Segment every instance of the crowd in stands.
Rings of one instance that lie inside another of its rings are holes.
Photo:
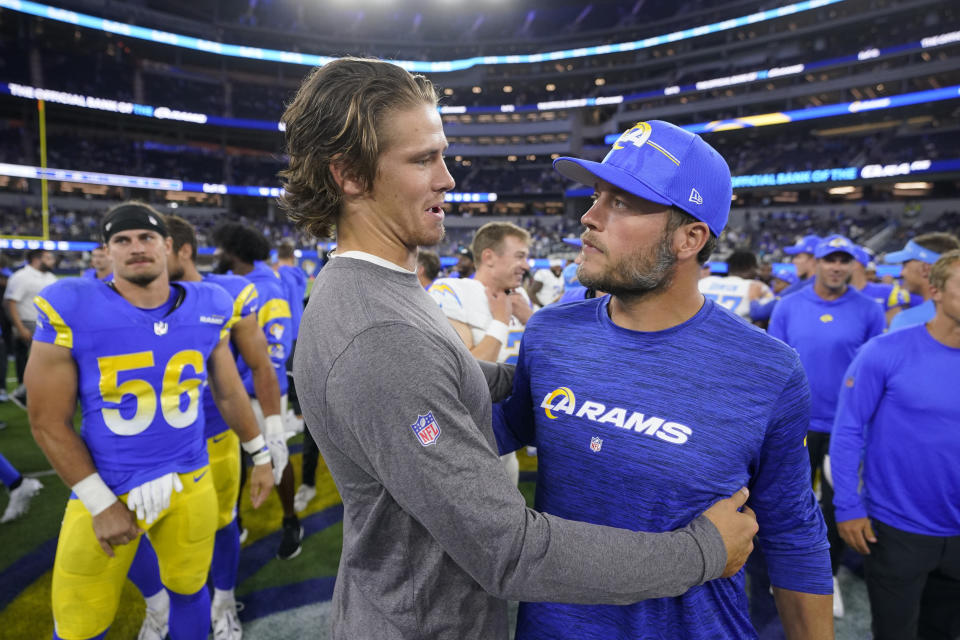
[[[287,163],[279,147],[275,151],[218,145],[209,142],[138,140],[127,139],[108,132],[74,133],[61,130],[48,135],[48,167],[202,182],[258,186],[279,186],[277,174]],[[934,125],[921,128],[903,126],[875,131],[852,142],[849,136],[797,136],[794,132],[775,135],[741,131],[712,134],[709,140],[727,160],[734,176],[908,162],[960,158],[960,138],[954,131],[937,129]],[[535,156],[533,161],[522,155],[511,160],[501,157],[464,158],[465,163],[448,156],[448,165],[457,184],[456,191],[507,194],[561,194],[569,185],[552,169],[549,156]],[[19,129],[0,129],[0,163],[35,164],[36,140],[24,144]]]
[[[903,215],[883,205],[863,208],[849,215],[843,209],[785,210],[772,212],[744,211],[740,223],[731,223],[719,240],[714,259],[721,259],[738,249],[753,251],[764,263],[788,260],[781,248],[793,245],[797,239],[810,234],[825,236],[835,233],[842,234],[863,245],[885,228],[891,229],[880,246],[870,247],[878,253],[894,250],[916,235],[938,231],[960,234],[960,212],[949,210],[932,219],[922,222],[913,219],[911,206]],[[296,228],[280,213],[273,219],[235,214],[209,214],[181,210],[176,213],[189,220],[196,228],[199,246],[212,246],[212,230],[224,220],[234,220],[255,227],[275,246],[286,238],[302,249],[314,249],[316,241]],[[534,258],[545,258],[557,255],[569,255],[577,251],[563,239],[577,238],[583,229],[578,219],[564,216],[518,217],[516,222],[530,232],[532,239],[530,255]],[[49,219],[50,239],[95,242],[99,240],[99,213],[62,211],[52,206]],[[39,237],[42,233],[41,215],[37,207],[0,206],[0,235]],[[431,249],[442,256],[455,256],[460,249],[469,247],[475,226],[448,225],[446,235],[441,244]],[[82,257],[77,254],[59,254],[58,270],[68,270],[82,266]]]

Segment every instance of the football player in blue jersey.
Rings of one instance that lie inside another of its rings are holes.
[[[282,283],[291,310],[291,323],[292,345],[286,362],[286,372],[288,383],[288,399],[290,408],[285,417],[285,421],[287,430],[295,433],[301,431],[303,426],[302,413],[296,393],[295,382],[292,375],[293,359],[301,318],[303,314],[307,283],[307,276],[303,269],[296,263],[296,253],[293,243],[288,240],[284,240],[277,246],[277,260],[274,268]]]
[[[103,637],[115,616],[123,583],[144,531],[156,549],[163,583],[170,592],[170,636],[173,640],[205,638],[210,626],[210,600],[205,586],[216,532],[216,496],[203,437],[204,415],[201,409],[201,388],[208,383],[222,413],[238,433],[245,449],[255,454],[251,484],[252,504],[259,507],[270,491],[272,476],[269,453],[259,433],[225,336],[235,321],[232,300],[220,287],[197,283],[170,284],[165,267],[171,244],[163,217],[150,206],[132,201],[109,210],[102,223],[103,238],[115,263],[113,283],[81,278],[62,280],[44,289],[35,299],[39,319],[26,377],[29,416],[34,437],[61,478],[74,491],[65,511],[54,565],[52,592],[55,637],[70,640]],[[82,431],[76,434],[72,421],[78,399],[82,410]]]
[[[294,507],[295,484],[293,470],[288,463],[285,428],[282,416],[286,413],[288,384],[286,365],[295,337],[292,327],[293,314],[281,280],[266,263],[270,253],[270,245],[261,233],[243,224],[230,222],[218,226],[212,234],[217,250],[215,272],[243,276],[256,285],[259,300],[258,323],[267,340],[270,358],[275,370],[282,396],[279,415],[270,415],[256,398],[251,369],[241,356],[238,360],[238,367],[274,460],[275,472],[280,473],[277,490],[283,510],[282,537],[277,556],[282,559],[291,559],[300,553],[303,531]]]
[[[931,268],[930,278],[936,310],[932,320],[875,338],[862,347],[844,376],[830,447],[839,535],[864,557],[865,574],[871,609],[873,637],[877,640],[948,639],[960,637],[960,504],[957,491],[960,484],[960,416],[956,398],[960,380],[960,250],[944,253]]]
[[[203,393],[203,408],[205,419],[205,434],[211,470],[218,497],[218,522],[210,577],[214,587],[211,610],[214,640],[239,640],[242,636],[234,595],[239,561],[240,535],[236,514],[241,466],[239,441],[218,410],[208,386]],[[166,216],[165,222],[172,241],[172,251],[168,261],[168,273],[171,281],[204,282],[215,284],[226,290],[234,302],[234,313],[241,318],[230,328],[230,341],[233,352],[244,358],[251,369],[256,396],[268,415],[279,415],[281,397],[276,375],[268,354],[266,339],[257,322],[258,297],[255,285],[241,276],[208,274],[204,279],[196,268],[197,242],[195,230],[189,222],[177,216]],[[138,640],[162,640],[168,630],[169,600],[161,582],[156,556],[148,541],[142,541],[128,576],[145,597],[148,609]]]
[[[106,247],[103,245],[99,245],[91,251],[90,266],[83,274],[83,276],[100,280],[112,279],[113,269],[113,264]]]
[[[662,532],[687,523],[708,504],[746,484],[759,526],[758,542],[765,558],[779,613],[788,639],[832,639],[831,578],[824,522],[811,488],[805,443],[810,397],[802,365],[795,352],[697,291],[699,275],[727,221],[731,198],[731,177],[725,160],[699,137],[663,121],[640,122],[620,136],[602,163],[562,157],[553,164],[563,176],[594,187],[594,205],[581,217],[585,230],[578,277],[582,285],[609,292],[607,297],[545,308],[533,315],[524,333],[511,397],[495,408],[494,421],[501,453],[525,445],[537,446],[539,463],[535,508],[561,517],[634,530]],[[698,585],[679,597],[654,599],[622,607],[535,602],[520,603],[517,639],[639,637],[740,640],[757,637],[748,612],[743,573]]]

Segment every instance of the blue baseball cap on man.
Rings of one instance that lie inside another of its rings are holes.
[[[727,222],[732,196],[732,186],[729,167],[719,153],[698,136],[667,122],[653,120],[637,123],[620,136],[601,163],[569,157],[559,157],[552,165],[564,177],[586,185],[592,185],[601,179],[633,195],[655,203],[675,206],[707,224],[712,233],[719,237]]]
[[[833,234],[821,240],[817,246],[813,254],[815,258],[820,259],[834,253],[845,253],[853,259],[857,259],[856,250],[856,245],[845,236],[837,234]]]
[[[817,246],[822,239],[816,235],[806,235],[795,243],[794,245],[783,249],[786,254],[791,255],[796,255],[802,253],[814,254]]]
[[[798,281],[798,274],[794,265],[783,264],[775,266],[772,270],[771,276],[792,285]]]
[[[911,260],[917,260],[932,265],[939,259],[940,254],[925,248],[910,240],[902,250],[889,253],[885,256],[885,262],[891,264],[905,263]]]
[[[854,245],[854,251],[855,259],[866,268],[868,267],[871,261],[872,257],[867,249],[858,245]]]

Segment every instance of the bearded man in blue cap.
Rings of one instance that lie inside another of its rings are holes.
[[[642,531],[666,531],[695,517],[705,504],[745,483],[760,527],[757,539],[765,557],[782,621],[789,638],[832,638],[831,579],[825,526],[810,485],[808,457],[804,445],[809,416],[809,393],[802,365],[796,353],[698,292],[699,274],[727,221],[731,199],[731,176],[725,160],[701,138],[663,121],[641,122],[622,134],[601,163],[561,157],[553,165],[563,176],[594,188],[594,204],[584,215],[578,280],[585,286],[608,292],[608,296],[546,308],[532,316],[522,341],[511,398],[494,408],[494,426],[502,453],[528,444],[538,447],[537,509],[572,519]],[[758,637],[749,618],[743,573],[711,581],[678,596],[619,606],[521,602],[516,633],[517,639],[638,637],[736,639]]]
[[[821,473],[822,506],[827,525],[831,551],[832,572],[836,577],[844,545],[837,531],[832,506],[832,485],[824,465],[843,375],[859,348],[871,338],[882,333],[886,324],[881,306],[849,285],[856,258],[856,245],[843,235],[831,235],[821,241],[815,249],[816,269],[813,284],[780,300],[771,317],[768,333],[796,349],[810,382],[812,402],[807,443],[812,474]],[[843,617],[844,609],[838,583],[834,577],[834,617]]]

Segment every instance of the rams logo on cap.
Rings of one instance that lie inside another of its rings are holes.
[[[828,242],[828,246],[835,248],[846,247],[848,243],[842,238],[834,238]]]
[[[662,153],[665,157],[679,167],[680,161],[670,152],[655,142],[650,139],[652,132],[652,128],[650,124],[646,122],[639,122],[621,135],[612,147],[612,151],[625,149],[628,143],[638,148],[641,148],[646,145]]]
[[[645,122],[639,122],[622,134],[618,140],[614,144],[612,148],[616,150],[623,149],[627,143],[632,144],[637,147],[642,147],[648,141],[652,131],[650,125]]]

